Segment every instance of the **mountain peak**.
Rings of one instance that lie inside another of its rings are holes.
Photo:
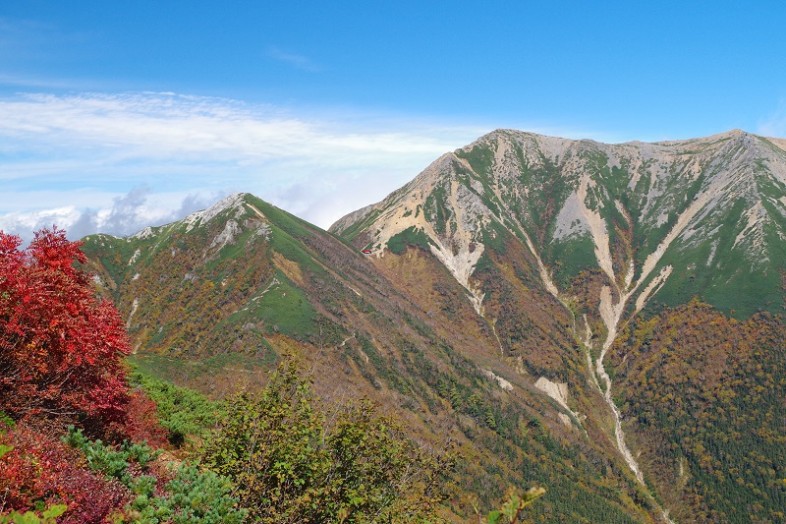
[[[223,212],[231,210],[238,212],[244,212],[244,207],[247,193],[234,193],[223,198],[208,208],[200,211],[195,212],[189,215],[182,221],[187,227],[188,232],[194,227],[201,224],[205,224]]]
[[[397,246],[403,238],[428,238],[416,244],[431,251],[469,292],[478,309],[484,293],[474,284],[476,267],[488,265],[486,248],[506,236],[524,241],[541,276],[541,286],[555,296],[572,286],[583,270],[600,270],[610,285],[624,290],[637,282],[638,308],[644,307],[655,293],[672,294],[671,302],[687,288],[706,299],[716,295],[715,305],[731,308],[727,294],[709,280],[681,282],[684,277],[666,277],[667,266],[689,273],[699,266],[724,267],[728,278],[746,286],[743,276],[762,264],[770,266],[765,287],[781,288],[773,279],[783,269],[772,243],[786,235],[786,153],[781,147],[784,141],[770,140],[736,129],[704,138],[648,143],[606,144],[589,140],[576,140],[498,128],[464,147],[439,158],[411,182],[381,202],[338,221],[330,230],[370,247],[372,252],[383,257],[392,240]],[[780,306],[772,291],[771,309]]]

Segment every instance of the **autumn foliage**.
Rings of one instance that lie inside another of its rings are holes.
[[[29,426],[22,424],[15,427],[7,427],[0,420],[0,494],[0,516],[7,510],[29,510],[42,503],[48,506],[57,503],[64,503],[67,507],[66,513],[58,522],[65,524],[83,524],[108,522],[107,518],[129,499],[128,490],[118,482],[107,478],[102,474],[90,471],[86,466],[84,456],[76,450],[63,443],[43,426]]]
[[[85,262],[79,243],[68,241],[63,230],[45,229],[36,234],[29,247],[22,250],[20,237],[0,232],[0,409],[14,419],[54,417],[77,422],[91,432],[102,433],[111,425],[123,425],[129,398],[122,363],[123,357],[129,353],[129,344],[119,315],[111,303],[97,298],[88,274],[74,266],[74,262]]]

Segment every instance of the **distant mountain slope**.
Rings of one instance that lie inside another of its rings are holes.
[[[679,441],[680,429],[668,418],[649,419],[652,432],[625,417],[647,410],[650,397],[662,393],[658,383],[642,388],[628,381],[627,368],[647,362],[648,377],[661,369],[684,344],[686,355],[700,347],[714,356],[713,344],[728,344],[728,336],[708,330],[698,335],[686,329],[650,354],[643,355],[641,342],[630,330],[648,319],[667,330],[692,310],[681,308],[695,297],[715,308],[709,317],[721,322],[728,315],[745,320],[758,310],[781,315],[784,310],[786,260],[786,142],[735,131],[696,140],[609,145],[586,140],[577,141],[501,129],[435,161],[414,180],[375,205],[368,206],[337,221],[330,229],[359,248],[367,248],[382,271],[397,265],[396,258],[416,252],[441,263],[464,289],[466,300],[492,328],[503,353],[533,372],[546,355],[570,361],[564,341],[572,339],[578,353],[586,353],[586,379],[601,393],[615,422],[609,433],[633,473],[667,498],[667,508],[680,517],[697,522],[742,521],[728,506],[713,513],[707,504],[728,494],[729,484],[706,482],[713,470],[707,457],[684,463],[665,443]],[[757,315],[749,332],[759,337],[747,343],[770,348],[766,376],[776,376],[786,357],[772,338],[783,326],[782,318]],[[776,482],[759,491],[761,505],[740,511],[763,521],[773,518],[781,500]],[[772,443],[750,438],[743,447],[733,449],[735,463],[746,464],[745,452],[764,453]],[[714,390],[697,375],[688,383],[697,396],[712,395]],[[728,397],[711,399],[701,413],[727,409]],[[682,477],[682,488],[674,493],[670,481]],[[724,460],[717,447],[710,453],[718,464]],[[617,340],[612,365],[605,356]],[[632,434],[633,450],[629,448],[624,430]],[[613,386],[615,372],[626,380]],[[648,457],[644,467],[638,462],[642,453]],[[737,498],[750,501],[750,491]],[[620,411],[618,398],[627,400]]]
[[[602,401],[585,378],[584,358],[566,327],[572,319],[553,296],[537,288],[535,274],[529,284],[507,280],[496,291],[530,313],[529,325],[517,328],[532,350],[524,359],[502,357],[497,333],[503,324],[517,322],[512,316],[493,322],[477,315],[462,286],[430,253],[402,245],[401,257],[386,257],[384,264],[326,232],[252,196],[233,194],[209,209],[169,225],[147,229],[126,239],[97,234],[85,239],[84,249],[102,287],[112,296],[125,316],[139,365],[158,375],[219,395],[244,387],[258,387],[283,353],[299,354],[319,393],[330,398],[369,396],[405,420],[409,433],[431,447],[451,446],[459,458],[456,476],[450,484],[452,510],[458,523],[471,518],[473,499],[487,507],[500,500],[507,485],[525,486],[539,482],[549,489],[536,510],[538,521],[651,522],[656,511],[647,489],[636,484],[601,426],[611,423]],[[528,253],[515,251],[522,262],[510,271],[530,272]],[[513,337],[514,329],[505,327],[506,336]]]

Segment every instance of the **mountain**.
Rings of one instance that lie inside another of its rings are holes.
[[[409,435],[427,448],[449,451],[457,457],[456,473],[446,481],[453,518],[458,523],[474,518],[474,504],[485,510],[501,501],[509,485],[521,489],[540,483],[549,489],[535,510],[538,521],[651,522],[659,516],[658,503],[649,489],[638,484],[619,456],[601,422],[612,423],[603,400],[586,379],[584,357],[565,328],[571,318],[552,295],[520,286],[508,290],[525,308],[527,298],[536,298],[541,306],[531,311],[550,350],[521,362],[502,356],[495,325],[479,315],[454,275],[427,251],[404,248],[398,256],[370,257],[347,242],[250,195],[238,193],[179,222],[144,230],[126,239],[99,234],[86,238],[83,247],[99,288],[113,299],[124,316],[134,348],[133,363],[145,372],[220,397],[239,389],[262,387],[270,371],[284,355],[296,355],[321,398],[331,401],[368,396],[403,421]]]
[[[770,522],[784,519],[784,467],[784,326],[782,318],[786,288],[786,141],[736,131],[694,140],[609,145],[500,129],[436,160],[414,180],[383,200],[344,217],[329,229],[360,249],[366,249],[385,276],[406,274],[409,286],[428,281],[432,263],[444,266],[462,287],[465,299],[493,333],[503,361],[532,376],[562,377],[570,391],[589,384],[604,398],[612,426],[579,395],[566,408],[587,416],[584,426],[604,427],[632,473],[662,501],[663,518],[696,522]],[[402,270],[413,259],[429,271]],[[583,359],[584,375],[574,368]]]
[[[661,303],[676,305],[698,295],[725,312],[733,309],[743,316],[761,308],[776,312],[783,309],[781,281],[786,210],[786,142],[735,131],[702,139],[648,144],[636,142],[616,145],[562,139],[512,131],[496,131],[468,146],[439,158],[413,181],[381,202],[344,217],[330,229],[359,245],[366,244],[378,255],[387,246],[394,252],[402,239],[422,233],[419,245],[427,245],[481,305],[483,293],[468,281],[480,262],[494,257],[483,250],[504,244],[511,237],[524,242],[540,273],[540,286],[555,295],[569,289],[582,272],[595,272],[615,295],[624,294],[627,306],[644,308],[656,287]],[[755,298],[740,304],[740,292]]]
[[[252,196],[239,193],[181,221],[123,238],[100,235],[86,237],[84,247],[100,290],[112,297],[125,317],[135,350],[132,362],[146,372],[220,397],[239,389],[260,387],[283,355],[296,355],[319,395],[329,401],[368,396],[402,419],[409,435],[431,449],[451,449],[458,458],[455,474],[447,481],[452,516],[458,523],[473,518],[476,502],[482,510],[500,502],[506,488],[542,484],[549,491],[535,506],[536,522],[779,522],[786,503],[786,325],[782,319],[786,289],[786,141],[736,131],[694,140],[609,145],[500,129],[440,158],[385,200],[352,213],[324,231]]]

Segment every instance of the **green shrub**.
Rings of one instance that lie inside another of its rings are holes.
[[[249,509],[254,522],[267,523],[292,522],[307,523],[357,522],[436,522],[432,509],[440,500],[436,489],[449,463],[419,449],[403,435],[394,421],[377,413],[375,405],[366,401],[335,409],[329,416],[325,410],[317,407],[309,386],[297,378],[295,365],[290,361],[283,363],[262,394],[238,396],[229,403],[227,419],[221,431],[206,453],[206,464],[215,471],[234,480],[242,504]]]
[[[154,460],[158,453],[146,444],[140,444],[124,442],[117,450],[110,446],[106,445],[100,440],[90,440],[83,433],[81,429],[76,429],[72,426],[63,438],[63,442],[83,452],[89,468],[94,471],[98,471],[109,477],[119,480],[127,487],[131,487],[132,481],[129,471],[130,462],[134,462],[144,472],[150,463]]]
[[[168,482],[160,495],[156,491],[158,480],[156,476],[137,473],[149,471],[149,466],[158,453],[145,444],[125,443],[117,449],[107,446],[99,440],[91,441],[84,436],[81,430],[70,428],[63,441],[84,453],[89,467],[123,483],[135,497],[126,509],[133,522],[143,524],[157,524],[163,522],[172,522],[176,524],[238,524],[244,522],[247,511],[238,507],[238,500],[232,496],[232,486],[229,480],[210,471],[203,471],[193,464],[183,463],[178,466],[173,479]]]
[[[197,392],[176,386],[170,383],[136,371],[131,377],[131,383],[142,388],[155,403],[160,425],[168,431],[168,438],[171,444],[179,447],[190,441],[207,439],[217,425],[223,406],[218,402],[214,402]]]
[[[413,226],[391,237],[388,241],[387,246],[390,251],[395,254],[400,255],[404,253],[409,245],[428,251],[431,241],[422,229],[418,229]]]
[[[140,524],[156,524],[160,522],[171,522],[175,524],[239,524],[245,521],[247,514],[246,510],[238,507],[238,500],[231,495],[232,485],[227,479],[209,471],[204,471],[192,464],[182,464],[177,470],[175,478],[168,483],[165,488],[166,495],[159,497],[152,496],[155,483],[144,482],[136,498],[131,505],[133,521]]]

